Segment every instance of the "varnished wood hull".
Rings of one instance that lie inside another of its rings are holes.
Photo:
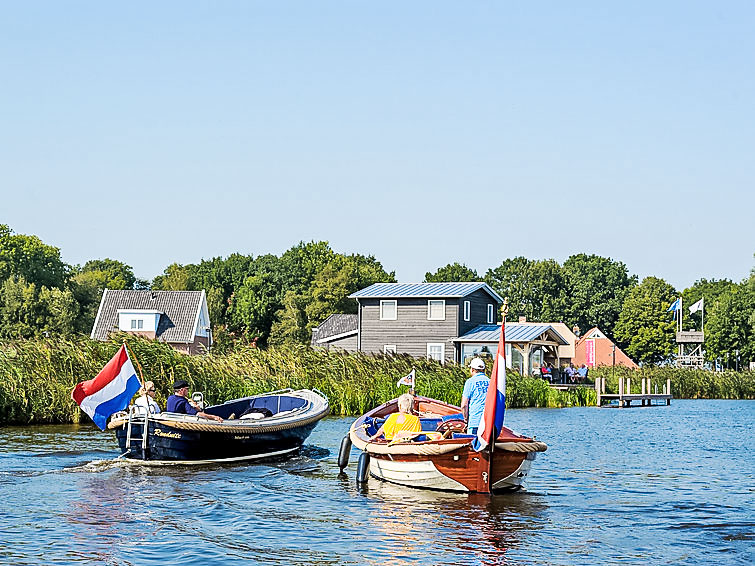
[[[477,452],[472,447],[472,437],[465,435],[457,435],[439,440],[429,440],[397,444],[369,440],[374,431],[377,422],[396,410],[395,400],[372,410],[355,421],[350,431],[350,437],[354,445],[368,453],[370,457],[369,471],[371,476],[384,481],[416,488],[449,491],[487,493],[501,491],[514,491],[521,488],[529,473],[537,452],[547,449],[546,444],[513,433],[510,429],[504,428],[497,439],[494,450]],[[460,408],[428,398],[418,397],[415,402],[415,410],[420,415],[424,430],[436,420],[441,421],[444,416],[457,414]]]

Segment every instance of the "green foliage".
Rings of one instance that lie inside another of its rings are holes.
[[[486,273],[485,280],[498,294],[509,299],[509,316],[512,321],[523,315],[529,321],[564,321],[566,313],[566,284],[561,266],[554,260],[529,260],[520,256],[505,260],[499,267],[490,270]]]
[[[646,277],[639,286],[631,288],[624,302],[618,321],[613,334],[630,357],[637,361],[647,363],[657,363],[669,358],[674,348],[675,323],[667,310],[676,295],[675,289],[663,280],[653,277]]]
[[[590,369],[590,377],[606,377],[606,393],[618,393],[618,379],[623,378],[630,378],[631,392],[637,394],[641,392],[641,381],[643,377],[651,379],[651,392],[662,392],[667,380],[671,379],[671,392],[674,398],[697,399],[755,399],[755,371],[728,371],[716,372],[700,369],[687,369],[671,367],[647,367],[635,370],[620,366],[612,367],[603,366]]]
[[[131,267],[117,260],[107,258],[102,260],[88,260],[82,268],[75,268],[70,280],[70,287],[79,306],[79,315],[75,324],[77,332],[89,333],[93,325],[101,300],[104,289],[132,289],[138,284]]]
[[[426,272],[424,282],[475,282],[482,281],[482,278],[478,275],[476,271],[463,264],[456,262],[440,268],[434,273]]]
[[[225,355],[188,356],[180,353],[163,343],[125,336],[139,373],[156,383],[158,401],[163,408],[175,378],[186,378],[194,391],[203,391],[208,402],[212,403],[283,388],[317,388],[329,397],[332,413],[339,415],[361,414],[406,390],[395,387],[397,380],[415,367],[417,376],[417,393],[455,404],[459,403],[464,382],[468,375],[466,368],[451,364],[443,366],[431,360],[414,359],[408,356],[374,356],[317,351],[301,345],[267,349],[239,348]],[[57,423],[76,422],[87,419],[71,399],[70,393],[76,383],[93,378],[116,352],[121,343],[117,340],[105,343],[79,338],[74,340],[28,340],[0,343],[0,423]],[[576,392],[561,392],[548,388],[542,380],[511,375],[506,403],[510,407],[535,406],[566,406],[594,402],[589,388]]]
[[[750,280],[738,285],[732,285],[725,291],[710,305],[706,302],[706,340],[705,345],[707,358],[711,360],[735,359],[738,350],[741,361],[755,360],[755,276],[751,276]]]
[[[76,318],[78,314],[78,305],[70,289],[49,288],[30,283],[21,277],[11,276],[0,285],[0,337],[11,338],[26,338],[49,334],[65,336],[74,332]]]
[[[636,276],[629,276],[625,263],[595,255],[577,254],[570,257],[563,263],[565,282],[569,290],[569,299],[567,313],[569,323],[578,325],[583,332],[596,326],[609,335],[613,335],[614,327],[619,317],[626,296],[631,288],[637,284]]]
[[[38,237],[16,234],[6,225],[0,223],[0,281],[4,281],[10,277],[15,276],[37,286],[64,288],[67,282],[69,267],[61,260],[59,248],[44,244]]]

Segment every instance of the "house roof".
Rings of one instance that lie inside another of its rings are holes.
[[[440,298],[457,298],[464,297],[480,289],[484,290],[500,304],[503,300],[490,286],[482,282],[440,282],[438,283],[413,283],[409,284],[399,283],[377,283],[351,294],[349,298]]]
[[[547,333],[551,339],[561,345],[565,345],[569,342],[561,336],[550,324],[544,323],[532,323],[506,322],[506,342],[530,342]],[[456,342],[498,342],[500,338],[500,332],[501,326],[496,324],[490,324],[488,325],[480,325],[474,328],[465,334],[454,340]]]
[[[319,326],[312,329],[312,334],[311,345],[314,346],[338,338],[356,334],[358,330],[358,314],[332,314],[324,321]]]
[[[148,310],[162,312],[155,337],[165,342],[180,343],[191,343],[194,339],[197,321],[205,296],[205,291],[163,291],[141,290],[113,290],[105,289],[100,306],[91,335],[91,339],[106,340],[111,333],[118,330],[118,310]]]
[[[617,346],[601,331],[596,326],[587,332],[579,339],[575,345],[575,355],[573,360],[576,365],[587,364],[586,342],[592,338],[594,341],[594,350],[595,366],[624,366],[635,369],[639,367],[632,359]]]

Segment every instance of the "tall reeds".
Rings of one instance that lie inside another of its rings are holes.
[[[416,393],[455,404],[459,403],[463,385],[469,370],[452,364],[441,366],[435,362],[404,356],[378,356],[317,351],[305,346],[266,349],[244,348],[222,355],[186,356],[161,343],[128,336],[127,344],[144,379],[154,381],[158,391],[157,400],[163,407],[175,379],[182,378],[190,382],[192,391],[203,391],[209,403],[285,388],[312,388],[320,390],[329,398],[332,413],[339,415],[357,415],[394,397],[406,388],[398,388],[395,382],[415,368],[417,377]],[[104,343],[83,338],[75,340],[51,339],[0,343],[0,424],[17,423],[70,423],[88,419],[70,398],[70,393],[76,383],[93,378],[116,352],[122,342],[116,340]],[[512,407],[554,407],[595,403],[590,390],[563,392],[552,390],[539,379],[509,374],[507,406]]]

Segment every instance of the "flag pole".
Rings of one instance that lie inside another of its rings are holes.
[[[410,393],[413,397],[415,394],[416,373],[414,368],[413,366],[411,371],[412,379],[412,384],[410,388]]]
[[[125,339],[123,342],[123,346],[126,350],[127,354],[129,358],[136,362],[137,367],[139,371],[140,388],[144,389],[144,382],[142,370],[141,366],[137,358],[133,354],[127,345]],[[146,391],[145,394],[146,397]]]

